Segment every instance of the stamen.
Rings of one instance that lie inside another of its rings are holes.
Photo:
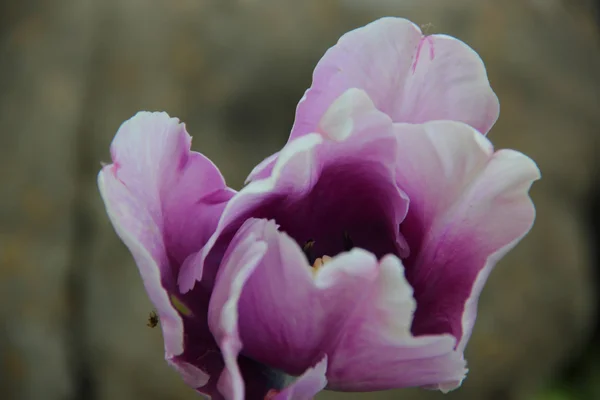
[[[313,273],[315,273],[327,263],[332,260],[332,257],[326,255],[319,258],[317,258],[312,266],[313,266]]]
[[[354,244],[348,232],[346,231],[344,231],[343,238],[343,247],[345,251],[350,251],[354,246]]]
[[[316,261],[316,258],[314,254],[314,248],[315,240],[311,239],[310,239],[305,242],[302,249],[308,261],[309,265],[313,265]]]
[[[192,311],[188,308],[186,304],[185,304],[177,297],[173,294],[171,294],[170,299],[173,306],[180,314],[186,316],[190,316],[192,315]]]

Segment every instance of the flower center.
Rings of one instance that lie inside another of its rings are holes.
[[[320,269],[327,263],[332,260],[332,257],[327,255],[323,255],[319,257],[316,256],[314,250],[315,240],[309,238],[304,244],[302,248],[305,255],[309,264],[313,269],[313,273],[315,273]],[[344,231],[343,238],[343,245],[344,251],[350,251],[354,246],[353,242],[349,235],[347,231]]]

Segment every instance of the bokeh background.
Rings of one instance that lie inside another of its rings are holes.
[[[533,231],[495,270],[481,300],[480,315],[467,354],[471,371],[462,388],[448,395],[413,389],[378,394],[322,394],[318,399],[493,400],[535,400],[600,399],[600,332],[597,315],[599,282],[597,246],[600,229],[600,186],[598,171],[600,120],[600,34],[597,2],[589,0],[124,0],[0,0],[0,400],[161,400],[198,398],[163,361],[161,330],[145,326],[151,309],[132,259],[111,228],[95,185],[101,161],[109,161],[108,146],[120,123],[139,110],[165,110],[186,122],[196,148],[217,162],[232,187],[239,188],[251,167],[286,143],[296,104],[310,83],[313,65],[342,33],[385,15],[405,16],[424,26],[426,33],[444,32],[461,38],[477,50],[486,63],[492,85],[501,100],[501,117],[490,135],[497,147],[509,147],[525,152],[537,161],[544,175],[532,191],[539,215]]]

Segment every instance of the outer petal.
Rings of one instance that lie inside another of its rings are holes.
[[[481,134],[469,126],[455,122],[432,122],[421,126],[401,124],[396,126],[400,152],[397,178],[400,186],[410,195],[411,205],[407,218],[401,227],[411,247],[411,257],[405,261],[408,279],[414,289],[418,305],[412,330],[416,334],[450,333],[459,340],[459,351],[465,348],[475,320],[477,300],[484,284],[495,263],[529,231],[534,221],[535,210],[528,193],[531,184],[540,177],[539,170],[532,160],[520,153],[510,150],[502,150],[494,153],[491,143]]]
[[[335,46],[328,50],[315,69],[312,85],[298,105],[295,123],[289,140],[314,131],[318,122],[334,100],[349,88],[364,89],[373,100],[377,108],[391,117],[394,122],[421,123],[434,120],[451,120],[464,122],[486,134],[498,117],[499,109],[498,99],[490,87],[484,65],[479,56],[463,42],[445,35],[424,36],[416,25],[405,19],[386,17],[343,35]]]
[[[433,335],[414,337],[410,331],[415,305],[412,288],[405,279],[402,263],[396,256],[390,255],[382,259],[379,266],[377,279],[370,285],[363,288],[365,295],[361,302],[347,322],[343,334],[332,353],[328,372],[329,388],[334,390],[355,391],[368,391],[415,386],[425,386],[445,391],[453,389],[460,385],[466,374],[465,363],[462,352],[455,351],[456,339],[449,335]]]
[[[245,183],[249,183],[251,181],[259,179],[263,179],[269,176],[271,173],[279,155],[279,151],[278,153],[273,154],[265,159],[255,167],[253,169],[250,173],[246,179]]]
[[[343,197],[348,204],[372,201],[380,202],[376,206],[386,210],[384,222],[363,214],[362,228],[369,226],[372,230],[358,229],[356,234],[358,242],[379,236],[386,236],[372,245],[381,247],[377,253],[398,252],[407,254],[407,247],[397,228],[404,218],[408,205],[408,200],[395,183],[396,143],[390,119],[384,114],[375,109],[373,104],[363,91],[351,89],[338,98],[321,119],[317,133],[306,135],[287,144],[281,151],[269,178],[251,182],[232,198],[224,211],[216,231],[199,256],[186,262],[183,281],[192,282],[190,275],[202,280],[204,260],[219,241],[228,242],[244,221],[251,217],[276,219],[283,229],[300,242],[314,238],[318,246],[340,238],[327,234],[334,224],[324,224],[320,239],[299,228],[316,226],[331,215],[335,208],[324,209],[321,205],[335,202],[334,196]],[[343,218],[350,223],[361,217],[358,212]],[[327,186],[326,181],[341,183],[342,187],[333,190]],[[363,213],[375,210],[375,205],[360,207]],[[319,207],[323,208],[327,215],[320,214]]]
[[[149,296],[158,312],[165,342],[165,356],[191,386],[199,388],[208,384],[210,373],[221,369],[223,364],[213,339],[206,325],[207,293],[201,288],[184,296],[178,290],[177,277],[180,264],[187,255],[200,249],[212,233],[226,201],[234,193],[226,188],[222,177],[214,165],[200,154],[190,152],[190,138],[182,124],[163,113],[139,113],[120,127],[111,147],[113,164],[104,167],[98,176],[98,184],[109,216],[117,233],[134,256]]]
[[[394,122],[419,123],[436,120],[451,120],[467,123],[484,134],[488,132],[499,116],[499,102],[489,83],[484,64],[476,52],[463,42],[447,35],[436,35],[424,36],[417,25],[403,18],[385,17],[343,35],[335,46],[329,49],[315,68],[312,85],[299,102],[289,141],[306,134],[316,132],[319,121],[334,100],[351,87],[366,91],[378,109],[391,117]],[[274,167],[278,154],[274,154],[254,169],[248,177],[247,182],[268,177]]]
[[[112,164],[104,168],[114,174],[116,178],[123,182],[134,197],[144,206],[163,233],[170,256],[175,258],[180,264],[191,252],[199,250],[213,232],[217,221],[227,201],[236,192],[226,187],[224,180],[216,166],[208,159],[201,154],[190,151],[191,139],[184,126],[178,119],[169,117],[166,113],[156,113],[140,112],[121,126],[115,137],[111,146]]]
[[[246,399],[245,386],[241,370],[238,364],[238,359],[242,344],[238,332],[238,310],[237,303],[244,284],[248,277],[256,267],[266,252],[266,247],[265,243],[257,241],[250,236],[239,243],[239,251],[226,257],[221,268],[231,268],[227,267],[234,264],[240,267],[239,275],[235,281],[228,287],[226,292],[213,291],[211,303],[219,302],[221,306],[218,311],[219,313],[215,318],[214,311],[209,311],[209,319],[219,318],[219,323],[213,331],[222,353],[225,363],[225,367],[219,380],[218,388],[225,398],[231,400],[241,400]]]
[[[209,310],[209,324],[222,349],[232,342],[237,343],[224,376],[236,376],[236,356],[240,352],[260,362],[294,375],[302,373],[327,355],[328,359],[327,377],[330,388],[340,390],[377,390],[419,385],[458,384],[465,374],[463,355],[454,351],[456,340],[450,335],[444,335],[413,338],[410,329],[415,304],[410,287],[404,278],[402,266],[396,256],[387,256],[380,265],[375,257],[364,250],[357,249],[338,255],[316,272],[308,265],[300,248],[292,238],[278,231],[274,222],[251,219],[244,224],[232,242],[225,264],[219,272]],[[228,386],[243,388],[240,378],[237,385]]]
[[[206,385],[210,378],[209,373],[220,369],[222,365],[203,365],[204,371],[178,357],[184,353],[184,320],[171,301],[171,294],[176,293],[176,279],[170,266],[161,232],[150,214],[115,176],[105,171],[99,174],[98,183],[105,202],[108,214],[118,235],[132,253],[144,282],[147,293],[156,309],[159,317],[165,344],[165,357],[173,367],[179,371],[187,383],[194,387],[201,387]],[[214,349],[214,345],[208,340],[206,349]]]

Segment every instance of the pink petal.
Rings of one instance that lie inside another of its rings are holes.
[[[405,19],[386,17],[347,33],[321,59],[314,72],[312,85],[298,105],[295,123],[289,140],[315,131],[318,123],[325,112],[337,97],[350,88],[358,88],[366,91],[378,109],[391,117],[394,122],[421,123],[434,120],[451,120],[464,122],[486,134],[498,117],[499,107],[498,99],[490,87],[484,65],[479,56],[463,42],[445,35],[424,36],[416,25]]]
[[[225,367],[219,379],[218,390],[228,400],[242,400],[246,398],[263,398],[271,388],[282,386],[276,379],[269,379],[268,373],[261,374],[253,373],[248,366],[241,365],[240,352],[242,348],[242,340],[239,335],[238,320],[246,316],[240,314],[239,303],[242,292],[248,280],[262,261],[267,251],[267,244],[258,236],[260,232],[253,232],[254,228],[264,229],[263,225],[267,221],[250,220],[240,230],[234,239],[223,263],[216,288],[212,296],[209,317],[214,335],[219,345],[225,363]],[[321,365],[307,371],[304,377],[275,398],[294,392],[303,393],[318,386],[322,379],[315,375],[324,368]],[[254,365],[254,370],[261,367]]]
[[[276,161],[279,156],[279,151],[278,153],[273,154],[265,159],[255,167],[253,169],[248,176],[245,181],[246,184],[254,180],[262,179],[268,177],[271,173]]]
[[[489,83],[484,64],[476,52],[460,40],[446,35],[423,36],[418,26],[403,18],[385,17],[343,35],[335,46],[329,49],[315,68],[312,85],[306,92],[298,104],[294,124],[289,140],[317,131],[319,121],[329,107],[342,93],[351,88],[366,90],[378,109],[391,117],[394,122],[419,123],[436,120],[449,120],[465,122],[486,135],[499,116],[499,102]],[[271,172],[278,155],[274,154],[265,160],[251,172],[246,181],[267,178]]]
[[[428,123],[420,126],[403,124],[396,125],[400,153],[397,178],[400,187],[408,193],[411,200],[409,212],[401,228],[411,247],[411,257],[405,261],[408,279],[414,289],[418,305],[412,330],[416,334],[450,333],[460,341],[458,348],[462,350],[466,345],[475,320],[477,300],[484,284],[495,263],[529,231],[534,221],[535,210],[528,193],[531,184],[541,176],[534,162],[523,154],[510,150],[501,150],[494,153],[492,145],[483,135],[465,124],[447,121]]]
[[[362,290],[363,295],[359,305],[348,320],[336,346],[330,356],[330,363],[327,375],[330,389],[348,391],[369,391],[416,386],[425,386],[449,390],[459,386],[466,373],[465,362],[461,352],[455,351],[456,339],[450,335],[435,335],[414,337],[410,330],[416,304],[413,295],[413,290],[405,278],[402,263],[396,256],[390,255],[382,259],[377,269],[377,278],[369,285],[365,285]]]
[[[185,129],[185,125],[163,113],[141,112],[121,125],[111,145],[112,165],[108,166],[114,174],[144,206],[162,231],[169,251],[169,256],[173,257],[180,263],[192,252],[199,250],[213,232],[219,217],[227,201],[235,192],[226,186],[223,178],[217,167],[202,154],[190,151],[191,138]]]
[[[178,357],[184,353],[184,322],[182,317],[171,302],[171,294],[176,292],[175,277],[170,269],[169,262],[160,230],[150,214],[131,193],[109,170],[105,169],[99,174],[98,183],[105,202],[108,215],[118,235],[131,252],[139,269],[148,295],[155,308],[160,319],[160,324],[163,334],[165,350],[165,357],[173,367],[181,373],[187,383],[200,387],[208,383],[210,376],[206,371],[212,371],[213,366],[205,365],[203,371]],[[210,343],[204,343],[214,350]],[[216,366],[217,371],[221,366]]]
[[[213,292],[209,314],[209,320],[218,320],[218,324],[212,323],[212,331],[219,345],[225,363],[225,367],[219,380],[218,389],[228,400],[245,400],[245,385],[238,362],[238,358],[242,345],[238,330],[238,303],[244,284],[250,275],[258,265],[266,251],[266,244],[255,240],[251,235],[239,244],[238,252],[224,259],[221,269],[227,270],[232,264],[239,267],[239,273],[228,287]],[[214,303],[220,304],[218,309],[214,309]]]
[[[317,133],[306,135],[288,143],[281,151],[270,176],[250,183],[231,199],[224,211],[216,231],[201,253],[185,264],[186,274],[195,274],[196,280],[202,280],[204,260],[219,241],[227,243],[244,221],[250,217],[276,219],[283,229],[300,242],[314,238],[318,246],[335,246],[329,242],[341,240],[342,232],[339,223],[361,225],[356,231],[356,242],[371,241],[376,253],[399,252],[407,255],[407,247],[397,228],[404,218],[408,204],[407,198],[398,188],[394,179],[396,160],[396,142],[391,121],[386,115],[375,109],[373,104],[363,91],[350,89],[337,99],[320,121]],[[318,232],[309,230],[319,226]]]
[[[314,396],[324,389],[327,384],[326,374],[327,366],[327,359],[325,356],[318,364],[306,371],[289,386],[269,399],[268,397],[265,399],[274,400],[310,400],[314,398]]]
[[[191,386],[199,388],[209,384],[209,375],[223,367],[217,348],[206,324],[207,290],[202,288],[184,295],[179,292],[177,285],[179,266],[190,254],[199,251],[212,233],[226,202],[234,193],[226,187],[219,170],[204,156],[190,151],[191,138],[177,119],[170,118],[164,113],[139,113],[120,127],[111,146],[113,164],[104,167],[98,176],[98,184],[110,218],[118,234],[134,256],[150,298],[157,310],[165,342],[165,356]]]

